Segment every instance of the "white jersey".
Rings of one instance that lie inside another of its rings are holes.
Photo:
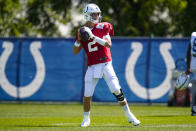
[[[191,44],[191,61],[190,66],[191,70],[195,70],[196,68],[196,32],[193,32],[191,36],[191,42],[190,40]]]

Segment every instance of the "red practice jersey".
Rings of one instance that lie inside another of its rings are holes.
[[[104,63],[112,60],[110,49],[111,48],[108,48],[97,43],[92,40],[88,40],[90,41],[84,42],[80,41],[85,51],[88,58],[88,66],[101,63]],[[104,36],[109,35],[110,35],[110,36],[114,34],[113,31],[113,27],[110,23],[106,22],[102,22],[104,23],[99,23],[95,24],[94,28],[91,30],[94,35],[98,37],[103,39]],[[76,41],[77,39],[77,34],[76,36]]]

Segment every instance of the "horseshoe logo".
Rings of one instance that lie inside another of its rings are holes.
[[[0,84],[3,90],[11,96],[13,97],[17,97],[17,93],[18,94],[20,98],[25,98],[30,96],[34,94],[39,89],[43,82],[45,77],[45,66],[43,58],[39,50],[41,47],[41,42],[36,41],[31,43],[30,48],[31,54],[32,54],[36,64],[36,69],[37,71],[35,77],[32,81],[32,82],[25,86],[23,86],[19,88],[11,84],[8,80],[5,73],[5,69],[7,61],[9,57],[13,50],[13,43],[6,41],[4,42],[3,43],[3,48],[5,48],[5,49],[2,54],[0,58]]]
[[[148,90],[149,94],[149,99],[153,100],[161,97],[166,94],[171,87],[170,80],[172,76],[172,68],[173,70],[175,66],[174,61],[172,57],[169,52],[169,51],[172,47],[170,42],[163,42],[160,46],[160,52],[164,60],[166,67],[166,76],[164,80],[159,86],[152,88],[151,88]],[[136,79],[134,73],[134,69],[139,56],[140,56],[141,53],[143,48],[141,43],[137,42],[133,42],[131,46],[132,50],[133,48],[133,53],[129,56],[128,61],[126,65],[126,75],[125,73],[126,80],[131,90],[139,97],[145,99],[147,99],[147,89],[139,84]]]

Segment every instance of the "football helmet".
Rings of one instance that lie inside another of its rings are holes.
[[[87,4],[84,8],[83,10],[84,18],[86,21],[91,21],[93,23],[97,23],[101,21],[101,11],[99,7],[95,4]],[[92,14],[94,13],[98,13],[98,17],[95,21],[95,18],[94,20]]]
[[[181,90],[185,89],[189,87],[190,80],[190,76],[185,74],[186,73],[183,73],[177,78],[176,83],[176,89]]]
[[[196,43],[196,32],[192,32],[191,37],[191,43]]]

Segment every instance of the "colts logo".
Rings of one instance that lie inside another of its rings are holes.
[[[150,100],[154,100],[159,98],[166,94],[169,90],[171,87],[170,81],[172,76],[172,70],[174,69],[175,65],[174,61],[172,57],[169,52],[169,51],[172,47],[170,42],[163,42],[160,46],[160,52],[164,60],[166,67],[166,76],[164,80],[159,86],[152,88],[151,88],[148,90],[144,87],[139,84],[136,79],[134,73],[135,66],[138,59],[141,53],[143,48],[141,43],[137,42],[133,42],[131,46],[131,49],[133,49],[133,52],[128,59],[128,61],[126,65],[126,75],[125,73],[126,80],[130,88],[137,96],[141,98],[146,99],[149,97]]]
[[[34,79],[28,85],[20,87],[17,87],[9,82],[6,76],[5,71],[6,64],[9,57],[13,50],[13,43],[11,42],[6,42],[8,41],[4,42],[3,43],[3,48],[5,48],[0,58],[0,84],[3,90],[9,94],[10,96],[15,97],[24,98],[28,97],[32,95],[37,91],[38,91],[42,84],[44,80],[45,76],[45,66],[43,58],[39,50],[41,47],[41,42],[32,42],[30,46],[30,48],[31,54],[32,54],[36,64],[36,71],[37,69],[36,75]]]

